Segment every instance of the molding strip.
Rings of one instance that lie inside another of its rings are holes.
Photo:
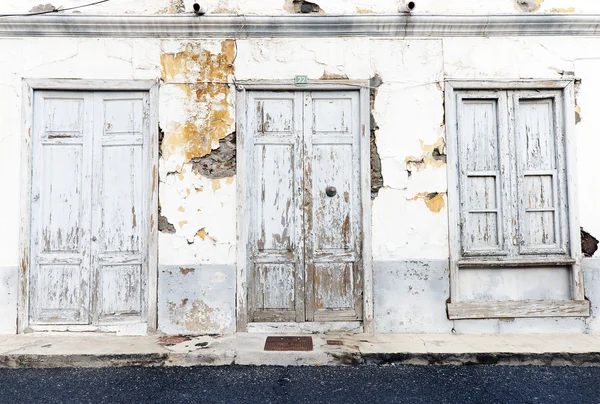
[[[590,302],[586,300],[546,300],[542,301],[532,300],[525,300],[523,301],[499,301],[467,302],[447,303],[447,310],[449,320],[470,319],[506,318],[555,317],[586,317],[590,315]]]
[[[0,37],[103,37],[136,38],[269,38],[361,37],[492,37],[525,36],[600,36],[600,15],[554,14],[524,15],[508,15],[370,15],[314,16],[289,15],[279,16],[247,16],[213,15],[202,16],[176,15],[167,16],[161,15],[51,15],[24,17],[0,17]]]

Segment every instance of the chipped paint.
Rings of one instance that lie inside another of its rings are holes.
[[[329,71],[324,71],[323,75],[320,78],[320,80],[331,80],[348,79],[348,76],[345,74],[333,73],[327,72]]]
[[[183,13],[186,11],[185,2],[184,0],[169,0],[168,5],[168,6],[164,8],[157,11],[157,14],[174,14]]]
[[[421,140],[419,140],[423,153],[420,157],[408,156],[405,160],[407,170],[411,172],[414,170],[418,171],[430,167],[439,168],[445,166],[446,162],[445,149],[445,138],[439,138],[434,144],[426,144]]]
[[[206,330],[223,329],[222,325],[216,322],[213,318],[214,309],[202,300],[193,300],[188,308],[188,303],[189,299],[184,298],[179,305],[176,303],[169,303],[169,318],[174,324],[183,325],[190,332],[201,332]]]
[[[195,268],[187,267],[189,268],[182,267],[181,266],[180,271],[183,275],[188,275],[186,274],[193,273],[195,270]]]
[[[361,8],[357,7],[356,10],[357,13],[360,14],[372,14],[375,12],[371,9],[369,9]]]
[[[205,228],[201,228],[196,234],[196,236],[202,239],[203,241],[208,238],[208,239],[214,243],[218,242],[217,241],[214,237],[211,237]]]
[[[578,104],[575,108],[575,118],[576,124],[581,122],[582,121],[581,108]]]
[[[425,203],[427,207],[430,211],[434,213],[438,213],[446,206],[444,196],[444,194],[440,193],[428,193],[424,192],[416,195],[411,199],[414,200],[422,199]]]
[[[549,10],[550,12],[563,13],[571,13],[575,12],[575,8],[573,7],[569,7],[571,8],[552,8]]]
[[[188,43],[181,52],[161,54],[162,80],[166,83],[175,85],[182,90],[188,102],[187,121],[165,129],[165,134],[162,144],[162,155],[165,160],[175,154],[183,154],[187,162],[196,157],[202,157],[210,153],[212,149],[218,147],[219,141],[233,131],[234,121],[228,98],[230,92],[229,83],[230,76],[234,73],[233,63],[235,48],[234,40],[226,40],[221,43],[221,53],[213,53],[195,44]]]
[[[544,0],[515,0],[514,6],[516,10],[528,12],[535,12],[539,10]]]

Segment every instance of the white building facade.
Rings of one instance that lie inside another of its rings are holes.
[[[0,334],[48,331],[102,331],[123,334],[223,334],[248,331],[269,332],[462,333],[600,332],[600,253],[596,253],[600,219],[595,205],[600,196],[600,181],[595,180],[600,123],[595,93],[600,90],[600,6],[584,0],[497,0],[475,3],[441,0],[423,0],[408,14],[396,0],[327,2],[213,0],[201,2],[205,15],[194,15],[193,0],[106,1],[83,8],[85,1],[63,1],[63,12],[32,1],[8,0],[0,12],[46,15],[0,15],[0,122],[0,190]]]

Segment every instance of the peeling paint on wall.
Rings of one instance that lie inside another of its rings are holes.
[[[167,159],[174,154],[184,154],[186,162],[196,158],[203,157],[219,146],[219,141],[233,132],[234,120],[228,100],[229,90],[228,79],[234,72],[233,61],[235,54],[235,45],[233,40],[226,40],[221,43],[221,52],[215,54],[196,45],[188,43],[182,51],[175,53],[166,53],[161,55],[162,79],[165,83],[171,83],[183,90],[189,102],[188,117],[187,121],[178,123],[174,128],[164,128],[165,134],[162,145],[162,157]]]
[[[444,194],[435,192],[433,193],[429,193],[423,192],[425,193],[420,193],[414,196],[412,200],[422,199],[425,203],[429,210],[434,213],[438,213],[446,206],[445,203]]]
[[[184,326],[191,332],[201,332],[208,329],[219,329],[223,326],[215,322],[212,316],[214,312],[213,308],[201,300],[194,300],[188,306],[189,299],[185,298],[182,299],[180,304],[172,303],[169,304],[169,313],[170,321],[175,324]]]
[[[410,176],[413,171],[419,171],[422,169],[429,167],[434,167],[438,168],[443,167],[446,163],[445,142],[445,138],[440,138],[433,144],[426,144],[420,139],[421,149],[424,151],[421,157],[408,156],[405,160],[406,164],[406,168]]]
[[[184,276],[195,271],[195,268],[191,267],[182,267],[181,266],[180,271]]]
[[[326,71],[325,70],[323,74],[320,78],[320,80],[329,80],[344,79],[348,79],[348,76],[345,74],[329,73],[331,72]]]
[[[172,14],[185,13],[186,9],[184,0],[169,0],[169,2],[168,6],[158,11],[157,14]]]
[[[215,179],[225,178],[234,176],[236,172],[236,133],[234,132],[229,134],[224,138],[219,140],[219,147],[213,150],[208,154],[202,157],[195,157],[191,159],[193,169],[197,171],[201,175],[208,178]]]
[[[515,9],[526,12],[534,12],[539,10],[544,0],[515,0]]]
[[[569,7],[571,8],[552,8],[549,10],[550,12],[565,13],[571,13],[575,12],[575,8],[573,7]]]

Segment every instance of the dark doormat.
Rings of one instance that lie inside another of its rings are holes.
[[[299,337],[295,336],[289,336],[277,337],[271,336],[267,337],[264,348],[264,351],[313,351],[313,344],[312,337],[308,336]]]

